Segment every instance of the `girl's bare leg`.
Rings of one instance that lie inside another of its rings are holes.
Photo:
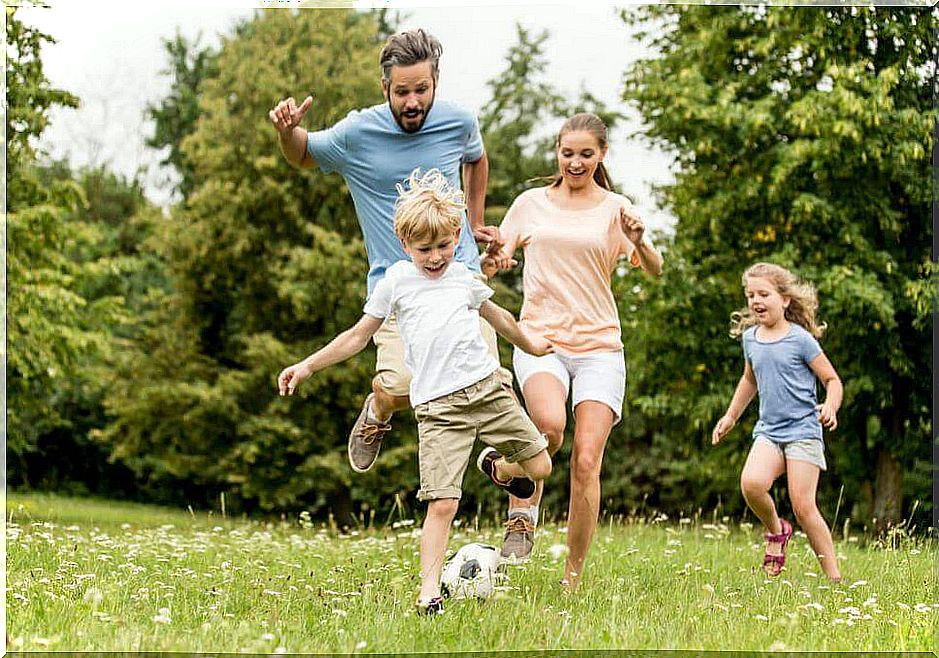
[[[830,529],[819,511],[816,502],[816,492],[820,471],[819,467],[808,462],[796,460],[786,460],[788,489],[794,513],[799,524],[807,536],[810,544],[818,559],[823,570],[830,579],[837,581],[841,578]]]

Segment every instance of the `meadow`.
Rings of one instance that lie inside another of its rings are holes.
[[[803,534],[795,535],[784,572],[771,581],[757,568],[764,548],[757,528],[725,517],[604,519],[596,537],[581,590],[567,595],[559,585],[565,553],[564,528],[552,523],[540,528],[534,557],[527,565],[509,568],[507,577],[489,601],[449,601],[444,616],[423,619],[412,612],[417,586],[419,527],[410,519],[344,533],[301,517],[276,521],[224,518],[219,514],[34,494],[8,494],[6,507],[7,649],[13,651],[155,651],[281,653],[380,653],[584,649],[670,649],[788,651],[936,651],[939,622],[939,543],[935,538],[898,531],[879,541],[838,533],[836,546],[846,580],[838,585],[825,580]],[[502,529],[468,520],[453,529],[451,550],[471,540],[499,544]]]

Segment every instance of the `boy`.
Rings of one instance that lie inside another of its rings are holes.
[[[488,300],[493,291],[474,277],[464,264],[454,260],[464,209],[462,193],[452,187],[438,169],[432,169],[422,176],[416,168],[410,176],[408,190],[398,185],[399,198],[394,217],[394,229],[411,261],[400,261],[389,267],[365,304],[363,318],[316,353],[282,371],[277,379],[280,395],[291,394],[309,375],[360,352],[389,315],[395,316],[405,347],[405,361],[411,373],[410,398],[418,421],[420,480],[419,499],[429,501],[421,538],[421,586],[416,605],[419,614],[441,614],[440,578],[449,530],[458,507],[462,481],[476,437],[490,446],[480,454],[477,465],[496,485],[523,499],[534,493],[534,481],[546,478],[552,469],[545,439],[501,384],[496,374],[500,364],[491,354],[480,331],[479,316],[487,320],[496,331],[523,350],[537,356],[552,352],[552,346],[543,338],[524,334],[510,313]]]

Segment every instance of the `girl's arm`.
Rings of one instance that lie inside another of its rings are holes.
[[[825,354],[821,353],[808,364],[816,376],[823,384],[826,390],[826,398],[824,403],[816,405],[816,409],[819,410],[819,421],[831,431],[837,428],[837,413],[840,408],[843,397],[843,385],[836,371]]]
[[[737,421],[757,392],[757,383],[748,360],[743,374],[739,381],[729,406],[723,417],[717,422],[712,432],[712,445],[716,445],[735,425]]]
[[[535,356],[540,356],[553,352],[553,346],[545,338],[538,336],[530,336],[521,330],[511,313],[491,301],[485,300],[480,307],[479,313],[495,330],[499,334],[524,351]]]
[[[338,335],[324,347],[299,362],[285,368],[281,372],[278,377],[278,387],[280,395],[292,395],[297,386],[313,374],[329,366],[343,361],[360,352],[367,346],[368,342],[384,321],[384,319],[365,314],[355,325]]]

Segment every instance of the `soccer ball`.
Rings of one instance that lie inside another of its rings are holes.
[[[470,598],[487,599],[494,591],[494,583],[498,576],[497,572],[502,561],[498,548],[480,543],[471,543],[463,546],[447,561],[442,572],[441,587],[444,595],[457,599]]]

